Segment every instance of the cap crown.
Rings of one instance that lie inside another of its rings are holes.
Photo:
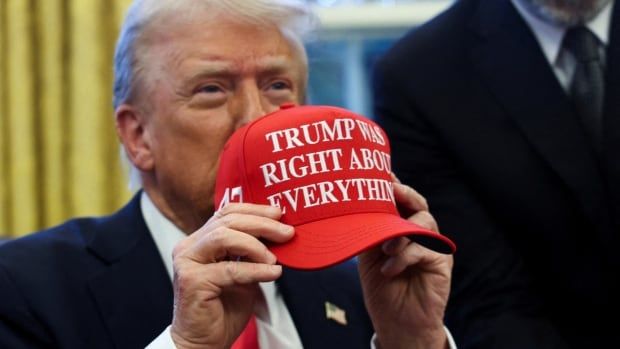
[[[392,186],[389,142],[385,132],[371,120],[341,108],[322,106],[302,106],[298,107],[284,107],[253,122],[236,131],[227,142],[221,155],[215,195],[215,207],[220,208],[230,202],[247,202],[281,207],[284,213],[281,222],[293,225],[303,224],[322,219],[355,213],[378,212],[397,214]]]

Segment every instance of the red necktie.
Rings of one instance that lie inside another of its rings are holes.
[[[256,319],[254,315],[252,315],[249,320],[245,328],[233,344],[231,349],[259,349]]]

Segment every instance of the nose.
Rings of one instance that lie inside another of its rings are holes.
[[[238,128],[254,120],[263,116],[267,113],[265,106],[265,102],[260,90],[255,84],[248,84],[241,92],[240,104],[238,109],[239,113],[239,118],[238,116],[239,123]]]

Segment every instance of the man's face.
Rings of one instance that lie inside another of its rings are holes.
[[[602,9],[602,8],[612,0],[526,0],[525,2],[529,4],[534,11],[539,17],[548,22],[565,26],[571,26],[586,23],[597,15]]]
[[[306,69],[298,53],[276,28],[259,28],[253,25],[238,23],[224,19],[216,19],[206,24],[196,23],[178,26],[171,32],[154,34],[153,52],[144,59],[149,62],[144,75],[151,84],[143,99],[147,111],[145,130],[149,136],[154,162],[152,189],[159,193],[148,194],[155,196],[160,195],[168,208],[163,208],[164,213],[185,231],[193,231],[205,222],[212,213],[214,186],[218,165],[218,157],[226,141],[235,130],[247,123],[277,109],[285,102],[300,103],[304,93]]]

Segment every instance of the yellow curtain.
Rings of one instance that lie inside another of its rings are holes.
[[[0,0],[0,236],[16,237],[59,223],[70,217],[111,213],[123,205],[131,195],[127,188],[127,181],[120,164],[118,142],[114,132],[113,111],[111,104],[113,51],[117,33],[130,0]]]

